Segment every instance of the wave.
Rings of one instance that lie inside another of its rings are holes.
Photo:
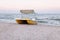
[[[31,15],[26,15],[28,16],[24,15],[23,16],[32,18],[37,17],[35,18],[37,22],[44,24],[51,25],[60,25],[60,15],[59,14],[57,15],[52,15],[54,14],[49,15],[45,14],[41,15],[43,14],[37,14],[33,15],[29,14]],[[2,14],[4,15],[0,15],[0,21],[5,22],[16,23],[15,20],[15,18],[21,18],[21,15],[19,14]]]

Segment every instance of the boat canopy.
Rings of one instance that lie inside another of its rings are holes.
[[[21,13],[26,14],[30,14],[35,13],[34,10],[20,10]]]

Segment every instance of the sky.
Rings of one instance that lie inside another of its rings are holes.
[[[19,10],[24,9],[33,9],[37,12],[44,13],[60,13],[60,0],[0,0],[0,13],[19,13]]]

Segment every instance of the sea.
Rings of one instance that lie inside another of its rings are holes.
[[[38,13],[34,14],[27,14],[29,15],[21,14],[8,14],[4,13],[6,14],[0,14],[0,22],[4,22],[11,23],[16,23],[16,18],[20,18],[27,17],[33,19],[35,18],[35,21],[37,21],[37,23],[49,25],[53,25],[60,26],[60,14],[36,14]]]

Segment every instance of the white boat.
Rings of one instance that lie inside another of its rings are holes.
[[[31,19],[28,17],[24,17],[23,15],[23,18],[17,18],[16,21],[18,24],[34,24],[32,25],[37,24],[36,20],[34,19],[35,18]],[[24,14],[22,15],[27,14],[25,15],[29,14],[33,14],[34,12],[34,10],[20,10],[21,14]]]

